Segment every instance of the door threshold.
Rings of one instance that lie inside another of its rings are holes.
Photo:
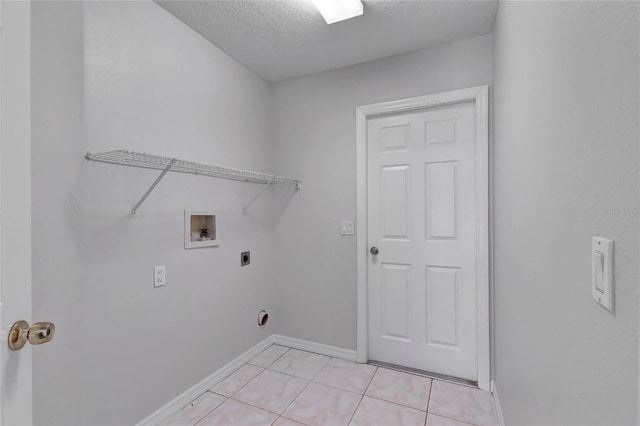
[[[367,364],[407,373],[443,381],[466,386],[477,388],[478,386],[477,382],[432,372],[397,365],[373,360],[369,360]]]

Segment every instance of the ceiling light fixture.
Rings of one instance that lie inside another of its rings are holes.
[[[313,2],[327,23],[330,24],[352,18],[363,14],[363,5],[361,0],[313,0]]]

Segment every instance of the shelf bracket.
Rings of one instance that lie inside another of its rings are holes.
[[[272,183],[272,181],[269,181],[257,195],[243,208],[243,213],[247,214],[246,213],[247,209],[261,196]]]
[[[152,184],[150,187],[136,204],[131,211],[131,214],[135,219],[137,211],[141,205],[155,188],[162,179],[171,168],[177,160],[176,158],[172,158],[169,163],[163,170],[156,180]]]

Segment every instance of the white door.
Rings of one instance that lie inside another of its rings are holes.
[[[474,101],[370,118],[367,124],[368,243],[371,250],[368,263],[369,359],[477,381],[478,377],[476,250],[476,110]]]
[[[0,298],[1,302],[0,325],[2,332],[0,336],[0,425],[23,425],[32,424],[32,377],[31,344],[18,351],[9,351],[7,341],[8,332],[14,322],[21,320],[31,321],[31,173],[30,160],[30,6],[30,2],[0,1]]]

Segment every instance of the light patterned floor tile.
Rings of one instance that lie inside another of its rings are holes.
[[[308,381],[295,377],[268,370],[265,370],[233,396],[234,399],[270,411],[274,413],[281,414],[298,395],[306,385]]]
[[[194,425],[203,418],[215,409],[227,399],[224,397],[210,392],[206,392],[163,423],[161,425],[170,426]]]
[[[198,426],[215,425],[332,426],[345,425],[352,417],[351,426],[381,425],[424,426],[426,417],[426,426],[490,426],[498,424],[492,394],[477,389],[387,369],[341,360],[277,345],[273,345],[242,367],[167,420],[162,425]],[[359,396],[366,389],[367,396]],[[427,402],[429,412],[425,413]],[[225,398],[232,395],[233,399]]]
[[[414,426],[424,426],[426,413],[416,409],[365,396],[359,406],[349,426],[368,426],[391,425]]]
[[[278,416],[274,414],[231,399],[229,399],[221,405],[201,421],[197,426],[228,426],[232,425],[253,426],[269,426],[276,420]]]
[[[309,380],[315,376],[329,360],[329,357],[313,353],[292,349],[291,349],[270,366],[269,369]]]
[[[245,364],[229,376],[212,388],[210,390],[215,393],[229,397],[234,394],[259,374],[263,371],[263,368],[257,367],[249,364]]]
[[[291,348],[278,345],[271,345],[271,346],[252,359],[248,363],[256,366],[265,368],[271,365],[275,361],[279,358]]]
[[[426,426],[475,426],[470,424],[445,417],[439,416],[428,412]]]
[[[387,401],[426,411],[429,399],[431,384],[431,379],[415,375],[383,368],[379,368],[366,392],[367,395]]]
[[[484,426],[497,424],[497,419],[493,399],[490,393],[477,389],[445,382],[434,380],[429,408],[428,412],[476,425]]]
[[[354,413],[362,397],[358,394],[315,383],[310,383],[305,389],[294,401],[284,413],[285,417],[313,426],[346,426]]]
[[[284,417],[279,417],[273,425],[274,426],[307,426],[303,424]]]
[[[322,369],[312,381],[362,394],[364,393],[372,378],[376,371],[377,367],[366,364],[361,364],[336,358],[332,358]]]

